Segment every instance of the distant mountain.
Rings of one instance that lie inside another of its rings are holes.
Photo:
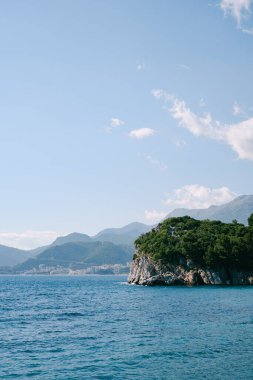
[[[193,218],[201,220],[206,219],[215,220],[219,220],[223,222],[228,223],[236,219],[240,223],[247,225],[248,221],[247,220],[249,216],[253,213],[253,195],[242,195],[227,203],[219,206],[211,206],[206,209],[190,209],[180,208],[176,209],[170,213],[167,217],[176,217],[183,216],[187,215]]]
[[[13,269],[17,272],[21,272],[33,269],[37,269],[42,266],[49,267],[56,267],[69,268],[74,270],[85,268],[89,266],[99,266],[107,264],[125,264],[132,260],[133,253],[133,249],[128,246],[115,245],[115,244],[107,242],[77,242],[75,243],[66,243],[62,245],[57,245],[49,247],[35,258],[31,258],[21,264],[18,265]]]
[[[22,250],[6,246],[0,245],[0,267],[14,266],[28,259],[30,256],[29,252],[27,251]]]
[[[46,250],[47,248],[51,246],[51,244],[49,245],[41,246],[39,247],[28,251],[30,255],[30,257],[34,257]]]
[[[23,263],[22,265],[18,265],[18,268],[26,268],[41,265],[69,265],[74,267],[80,265],[85,265],[120,264],[131,260],[133,251],[134,241],[141,235],[151,230],[153,226],[149,226],[142,223],[135,222],[127,225],[121,228],[111,228],[103,230],[93,237],[80,233],[72,233],[62,237],[58,237],[51,245],[42,247],[27,251],[0,245],[0,267],[14,266]],[[235,219],[239,222],[246,225],[248,217],[253,211],[253,195],[242,195],[230,202],[220,206],[212,206],[206,209],[186,209],[182,208],[176,209],[166,217],[181,216],[187,215],[196,219],[201,219],[220,220],[228,223]]]
[[[86,234],[80,233],[75,232],[67,235],[58,237],[53,243],[47,246],[34,249],[31,252],[39,254],[43,252],[47,248],[58,245],[62,245],[68,243],[85,242],[83,243],[96,241],[105,242],[110,242],[115,244],[132,245],[133,247],[135,241],[138,236],[151,230],[153,226],[149,226],[142,223],[134,222],[120,228],[111,228],[105,229],[101,231],[96,235],[92,237]]]
[[[111,242],[115,244],[127,244],[134,245],[134,242],[140,235],[149,231],[152,229],[152,226],[147,225],[142,223],[135,222],[127,225],[121,228],[111,228],[103,230],[92,238],[96,241],[104,241]]]
[[[54,247],[65,245],[69,243],[78,243],[77,246],[70,245],[64,247],[64,254],[68,254],[66,250],[68,248],[69,259],[70,261],[73,253],[74,247],[78,250],[80,247],[79,243],[87,243],[104,242],[113,243],[113,245],[108,245],[107,248],[111,247],[112,250],[115,254],[117,246],[119,255],[122,253],[122,248],[124,252],[131,252],[128,260],[131,260],[134,246],[134,242],[138,236],[149,231],[153,227],[140,223],[135,222],[121,228],[114,228],[106,229],[100,232],[96,236],[92,237],[85,234],[75,232],[64,236],[58,237],[52,244],[36,248],[28,251],[16,249],[15,248],[0,246],[0,268],[3,267],[10,266],[11,267],[24,262],[28,259],[31,258],[29,262],[34,264],[38,257],[40,261],[41,254]],[[90,245],[96,250],[102,249],[100,245]],[[103,247],[103,252],[109,255],[109,251],[105,251],[106,244]],[[36,257],[35,262],[31,259]],[[63,252],[60,249],[59,252]]]
[[[91,242],[92,240],[93,239],[89,236],[85,234],[75,232],[64,236],[58,237],[51,245],[51,246],[62,245],[66,243],[85,242]]]

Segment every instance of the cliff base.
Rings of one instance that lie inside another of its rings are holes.
[[[178,285],[186,285],[190,286],[199,285],[253,285],[253,274],[248,273],[224,270],[223,268],[215,271],[210,269],[193,267],[192,263],[182,263],[182,265],[164,265],[155,262],[148,256],[140,255],[133,261],[128,279],[128,283],[133,284],[154,286],[157,285],[169,286]]]

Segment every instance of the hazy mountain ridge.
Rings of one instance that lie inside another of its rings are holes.
[[[74,232],[65,236],[61,236],[56,238],[56,240],[49,246],[62,245],[66,243],[85,242],[91,242],[92,240],[92,238],[86,234]]]
[[[152,230],[152,226],[137,222],[134,222],[120,228],[111,228],[105,229],[101,231],[96,235],[93,238],[94,240],[99,241],[106,241],[111,242],[117,244],[127,244],[134,245],[134,242],[137,237],[142,234],[148,232],[151,228]]]
[[[39,247],[32,250],[27,251],[9,247],[2,246],[2,251],[0,245],[0,267],[11,267],[26,262],[26,259],[29,263],[28,266],[32,264],[37,265],[37,258],[41,258],[41,254],[45,252],[55,252],[50,249],[53,247],[57,247],[71,243],[72,245],[66,246],[70,248],[69,255],[72,255],[73,249],[76,243],[76,251],[78,252],[80,248],[80,243],[94,243],[98,242],[102,243],[104,242],[111,243],[112,250],[115,251],[115,247],[118,247],[118,252],[121,252],[124,258],[126,253],[131,252],[131,253],[127,260],[123,260],[125,263],[131,259],[134,251],[134,240],[141,234],[149,231],[152,227],[142,223],[134,222],[120,228],[111,228],[100,231],[98,234],[92,237],[85,234],[75,232],[67,235],[58,237],[52,244],[43,247]],[[120,264],[121,262],[120,258],[115,256],[116,262],[114,263]],[[60,249],[59,251],[63,253],[65,251]],[[93,245],[94,249],[97,245]],[[1,260],[3,256],[4,260]]]
[[[13,261],[14,262],[17,264],[22,262],[26,260],[30,257],[29,251],[25,251],[20,249],[10,247],[2,245],[0,245],[0,266],[4,267],[6,266],[7,267],[13,265]]]
[[[112,249],[114,253],[116,246],[125,258],[125,252],[129,252],[133,253],[134,249],[134,242],[140,235],[149,231],[154,227],[142,223],[134,222],[120,228],[112,228],[104,229],[94,236],[89,236],[85,234],[75,232],[65,236],[59,237],[50,245],[27,251],[10,247],[0,246],[0,267],[9,267],[21,264],[27,261],[37,265],[37,259],[45,252],[56,253],[51,248],[56,247],[65,246],[63,250],[59,249],[59,252],[64,255],[66,254],[65,250],[68,246],[70,248],[69,255],[71,256],[75,246],[78,253],[80,249],[80,244],[87,244],[99,242],[105,242],[112,243]],[[232,201],[220,206],[211,206],[206,209],[186,209],[182,208],[176,209],[170,213],[167,217],[179,216],[183,216],[187,215],[196,219],[201,219],[220,220],[226,223],[230,222],[235,219],[240,223],[247,224],[247,219],[253,211],[253,195],[243,195],[236,198]],[[119,256],[115,256],[116,260],[120,260]],[[84,253],[84,246],[81,248]],[[107,252],[106,248],[103,252]]]
[[[253,213],[253,195],[242,195],[227,203],[219,206],[211,206],[206,209],[191,209],[179,208],[175,210],[168,214],[167,218],[184,216],[186,215],[196,219],[202,220],[206,219],[215,220],[219,220],[225,223],[229,223],[236,219],[240,223],[247,225],[247,220],[251,213]]]
[[[90,266],[95,266],[119,264],[125,265],[132,259],[133,253],[133,249],[129,246],[118,245],[108,242],[97,242],[71,242],[60,245],[53,245],[37,256],[37,257],[28,259],[25,262],[14,267],[16,272],[21,272],[33,269],[38,269],[42,266],[49,267],[54,267],[69,268],[73,270],[81,269]]]

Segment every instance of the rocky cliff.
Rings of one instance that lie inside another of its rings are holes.
[[[253,273],[238,272],[221,269],[216,271],[202,268],[194,267],[192,262],[182,260],[181,264],[176,266],[170,264],[164,265],[158,262],[154,262],[148,255],[138,254],[132,264],[128,280],[129,284],[147,285],[153,286],[158,285],[164,285],[168,286],[179,285],[186,285],[190,286],[197,285],[253,285]]]
[[[136,251],[129,278],[129,283],[145,285],[253,285],[253,213],[248,219],[248,227],[235,221],[228,223],[206,220],[200,221],[187,216],[167,219],[147,233],[142,235],[135,241]]]

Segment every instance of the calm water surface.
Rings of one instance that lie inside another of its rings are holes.
[[[0,379],[89,379],[128,380],[213,379],[253,379],[253,287],[233,287],[229,288],[215,287],[186,288],[182,287],[148,287],[130,286],[125,283],[127,277],[18,277],[1,276],[0,281]]]

